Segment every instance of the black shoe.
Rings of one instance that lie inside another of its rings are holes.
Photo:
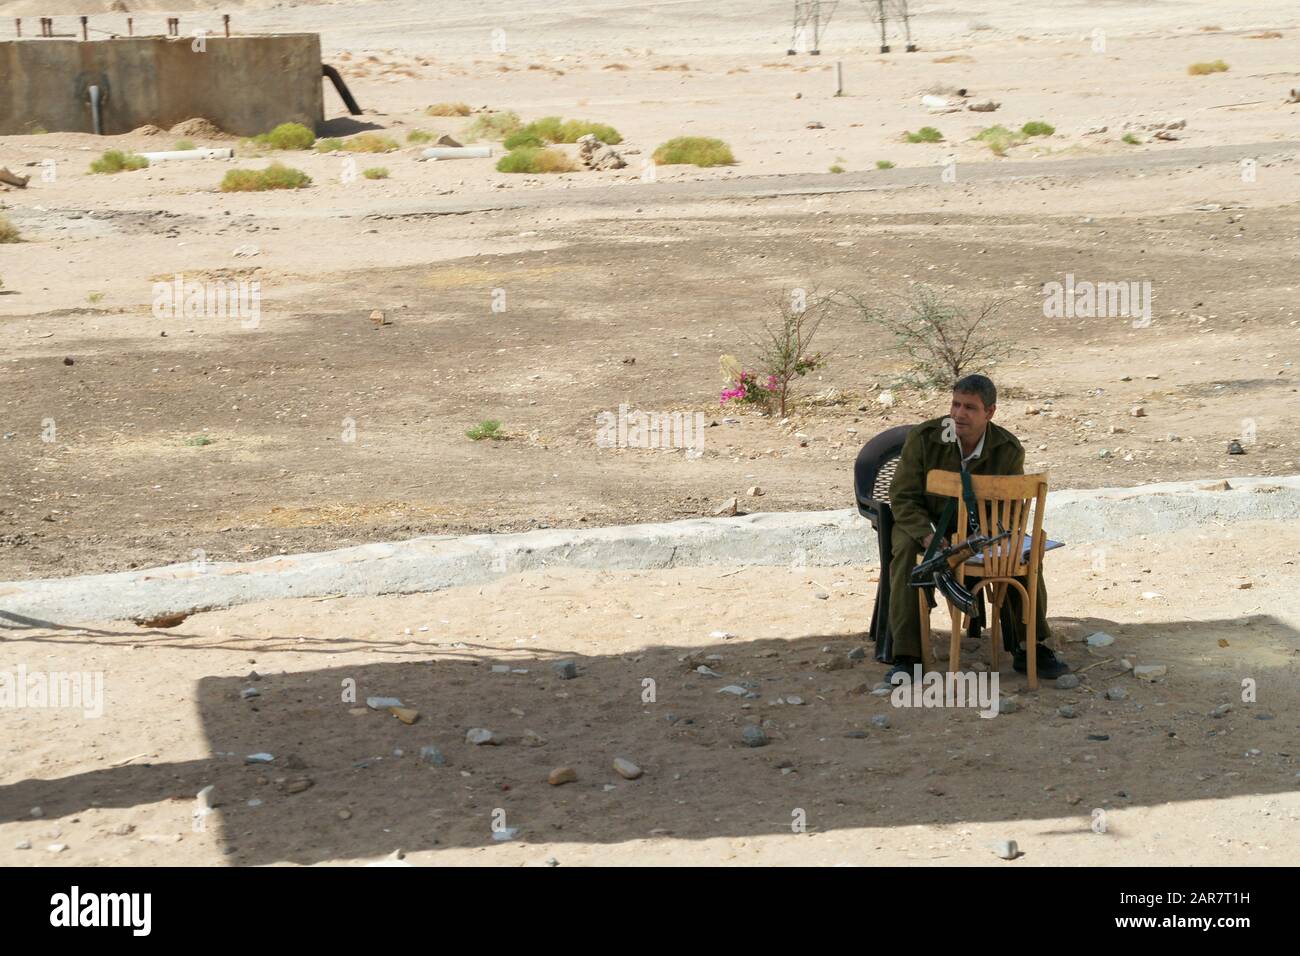
[[[894,678],[896,674],[902,674],[907,682],[911,682],[914,675],[914,668],[922,662],[918,658],[900,655],[895,657],[894,665],[885,674],[884,681],[893,684],[895,683]]]
[[[1069,665],[1065,661],[1058,657],[1046,646],[1039,644],[1037,648],[1036,670],[1039,677],[1046,679],[1054,679],[1070,671]],[[1015,652],[1013,662],[1013,669],[1019,673],[1027,673],[1027,657],[1026,652],[1022,649]]]

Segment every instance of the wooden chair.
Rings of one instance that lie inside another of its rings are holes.
[[[1011,536],[982,551],[982,563],[975,556],[957,567],[953,576],[975,595],[987,587],[991,604],[992,670],[999,670],[999,653],[1002,641],[1000,617],[1001,608],[1010,587],[1020,590],[1026,631],[1026,650],[1029,690],[1037,690],[1036,647],[1037,590],[1045,543],[1041,528],[1047,492],[1047,472],[1028,475],[1002,476],[971,475],[981,533],[996,535],[1001,530],[1011,531]],[[956,529],[951,544],[965,540],[968,523],[966,506],[963,499],[960,473],[933,469],[927,473],[927,493],[958,499]],[[949,670],[959,670],[963,615],[951,602],[947,602],[952,621]],[[917,590],[921,611],[921,647],[925,672],[931,671],[929,610],[924,592]],[[1023,556],[1025,537],[1032,534],[1030,551]],[[1029,527],[1031,508],[1033,525]]]

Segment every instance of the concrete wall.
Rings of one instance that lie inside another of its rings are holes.
[[[282,122],[299,122],[313,129],[324,119],[320,42],[317,33],[262,36],[206,37],[204,52],[195,52],[193,37],[126,37],[84,42],[61,39],[29,39],[0,42],[0,135],[27,133],[36,125],[50,131],[94,132],[86,88],[97,84],[109,93],[101,111],[104,134],[123,134],[148,123],[164,128],[193,117],[206,118],[227,132],[245,136],[264,132]]]

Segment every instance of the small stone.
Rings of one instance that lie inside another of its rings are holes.
[[[33,806],[29,812],[29,816],[33,818],[39,818],[43,817],[43,809],[39,806]]]
[[[1254,714],[1254,719],[1262,721],[1270,721],[1274,719],[1274,717],[1272,714],[1264,713]]]
[[[347,809],[342,809],[337,812],[338,819],[345,821],[351,819],[352,815],[351,811]]]
[[[1061,690],[1070,690],[1079,687],[1081,683],[1081,679],[1076,674],[1063,674],[1056,679],[1055,686]]]
[[[510,666],[506,664],[496,664],[491,666],[491,673],[510,673]]]
[[[704,665],[701,665],[696,668],[696,672],[702,676],[710,678],[721,678],[721,675]]]
[[[15,844],[15,850],[29,850],[32,846],[30,840],[24,839]]]
[[[532,730],[526,730],[522,739],[524,745],[533,748],[544,746],[547,742],[541,735]]]
[[[890,721],[888,715],[873,715],[870,719],[870,725],[879,729],[888,729],[890,726]]]
[[[262,752],[247,755],[244,762],[250,764],[267,763],[271,763],[274,759],[273,754]]]
[[[548,783],[552,786],[559,786],[567,783],[574,782],[578,779],[576,770],[570,767],[561,767],[552,770],[548,776]]]
[[[1077,715],[1073,706],[1069,705],[1062,705],[1057,712],[1060,717],[1068,719],[1074,719]]]
[[[847,658],[850,660],[862,660],[866,658],[867,654],[866,649],[862,647],[858,647],[848,651]]]
[[[826,672],[850,669],[854,664],[846,657],[836,657],[822,662],[817,665],[817,669]]]
[[[1130,415],[1135,418],[1146,417],[1146,412],[1143,406],[1137,405],[1139,406],[1133,406],[1130,410]]]
[[[814,592],[814,598],[820,600],[829,600],[829,594],[823,591]]]
[[[196,798],[200,811],[204,813],[209,812],[215,808],[213,801],[212,795],[215,789],[214,785],[208,785],[203,788],[197,793]]]
[[[1167,672],[1167,666],[1162,664],[1144,664],[1135,666],[1132,671],[1134,677],[1142,680],[1153,681],[1165,676]]]
[[[498,830],[493,830],[492,839],[497,842],[507,842],[515,839],[519,832],[519,828],[513,827],[505,827]]]
[[[257,688],[251,687],[241,690],[241,698],[246,699],[250,699],[260,697],[260,692]]]
[[[1115,642],[1115,638],[1104,632],[1097,632],[1086,638],[1087,646],[1097,648],[1109,646]]]
[[[851,739],[865,739],[869,736],[867,732],[862,730],[854,730],[845,733],[844,737]]]
[[[481,728],[471,728],[466,733],[465,739],[467,743],[475,745],[499,745],[501,741],[498,735],[489,729]]]
[[[286,786],[286,791],[292,794],[301,793],[311,788],[315,784],[312,779],[303,777],[290,781]]]
[[[747,746],[753,748],[765,746],[770,742],[768,736],[762,728],[756,725],[751,724],[744,727],[742,731],[742,742]]]
[[[786,703],[791,705],[798,706],[803,705],[804,701],[801,697],[793,695],[788,695],[784,698]]]
[[[993,843],[993,850],[998,857],[1005,860],[1013,860],[1017,858],[1021,855],[1017,842],[1013,840],[1002,840]]]
[[[1088,734],[1087,739],[1089,740],[1102,742],[1111,740],[1108,734]]]
[[[762,496],[764,492],[759,486],[751,486],[746,493],[748,496],[755,497]]]
[[[366,701],[367,707],[374,710],[386,710],[392,707],[398,707],[402,706],[402,702],[399,698],[393,697],[380,697],[368,697]]]
[[[54,854],[66,851],[69,847],[65,844],[61,843],[52,843],[47,846],[47,851]]]
[[[566,680],[573,679],[578,676],[577,666],[575,662],[570,660],[554,662],[551,667],[559,679]]]
[[[1106,700],[1119,701],[1127,699],[1127,692],[1123,687],[1116,686],[1107,689],[1105,693]]]
[[[434,766],[442,767],[446,765],[446,759],[437,746],[425,745],[420,748],[418,759],[422,762],[426,762]]]
[[[1015,713],[1019,708],[1019,704],[1016,698],[1012,697],[1000,697],[998,701],[997,708],[998,714],[1006,714]]]
[[[1227,454],[1232,455],[1242,455],[1246,454],[1245,450],[1239,441],[1234,440],[1229,442],[1227,450]]]
[[[718,516],[736,516],[738,513],[738,500],[735,496],[728,499],[712,511],[713,515]]]
[[[1221,718],[1233,710],[1232,704],[1222,704],[1213,709],[1210,713],[1210,716],[1216,718]]]
[[[642,776],[643,772],[641,768],[629,760],[620,757],[615,759],[613,763],[614,770],[622,777],[629,780],[635,780]]]
[[[733,684],[725,686],[719,689],[718,693],[730,694],[736,696],[744,696],[747,692],[745,688]]]
[[[392,715],[396,717],[403,723],[407,725],[411,725],[417,721],[419,717],[419,711],[413,708],[401,707],[392,707],[388,709]]]

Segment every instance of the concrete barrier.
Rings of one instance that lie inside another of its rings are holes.
[[[121,134],[150,123],[166,129],[188,118],[203,117],[233,135],[253,135],[264,132],[283,122],[298,122],[314,130],[323,120],[322,65],[318,34],[286,34],[261,36],[205,37],[200,51],[194,37],[120,37],[104,40],[25,39],[0,42],[0,136],[27,133],[37,126],[49,131],[94,132],[88,92],[91,85],[100,89],[103,134]]]
[[[186,564],[111,574],[0,583],[0,628],[37,621],[67,624],[121,619],[295,597],[413,593],[486,582],[506,574],[555,567],[610,570],[726,565],[807,566],[875,565],[878,558],[872,526],[852,510],[774,513],[579,530],[547,530],[501,535],[433,536],[241,563]],[[1243,521],[1295,520],[1300,513],[1300,476],[1280,478],[1231,479],[1231,491],[1199,490],[1212,480],[1156,484],[1133,488],[1051,492],[1044,526],[1051,537],[1076,548],[1143,534],[1163,534],[1191,527],[1220,527]]]

